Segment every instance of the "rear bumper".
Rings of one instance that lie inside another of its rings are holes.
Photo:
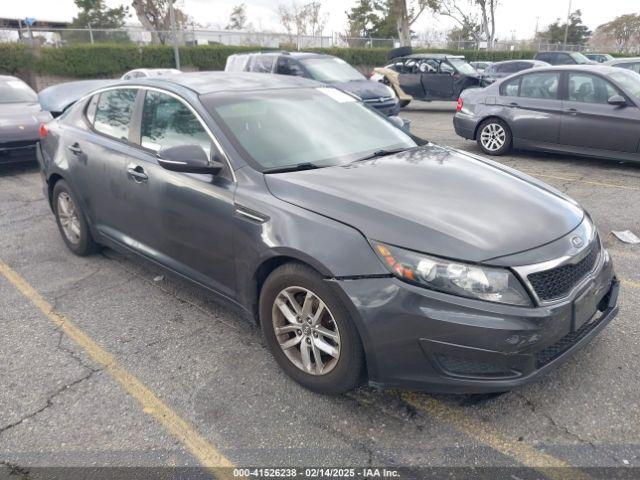
[[[38,143],[38,139],[34,139],[32,140],[25,140],[0,143],[0,164],[34,161],[36,153],[36,147]]]
[[[574,331],[574,302],[587,288],[570,299],[550,306],[536,307],[518,307],[462,298],[409,285],[394,278],[363,279],[336,282],[345,294],[345,302],[349,304],[363,340],[371,384],[387,388],[405,388],[442,393],[482,393],[506,391],[534,381],[560,365],[585,346],[616,316],[619,285],[614,276],[612,263],[608,260],[597,274],[594,283],[603,287],[597,310],[589,322]]]
[[[454,129],[457,135],[462,137],[466,139],[475,140],[475,133],[477,124],[477,120],[473,117],[469,115],[460,112],[456,112],[453,118]]]

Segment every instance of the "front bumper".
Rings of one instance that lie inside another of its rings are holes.
[[[592,282],[569,299],[549,306],[533,307],[517,307],[462,298],[409,285],[392,277],[349,280],[332,280],[343,294],[356,320],[365,350],[371,384],[387,388],[400,387],[442,393],[481,393],[506,391],[531,382],[558,366],[587,344],[616,316],[619,285],[614,275],[612,263],[607,259]],[[590,321],[574,330],[574,301],[594,285],[602,287],[597,310]]]

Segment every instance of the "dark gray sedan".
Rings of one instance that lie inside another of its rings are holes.
[[[485,87],[500,79],[505,78],[514,74],[529,69],[546,67],[551,65],[548,63],[536,60],[508,60],[506,61],[496,62],[487,67],[482,73],[481,80],[480,79],[481,86]]]
[[[46,122],[51,119],[51,115],[43,111],[38,102],[37,95],[27,84],[18,78],[10,76],[0,76],[0,164],[27,161],[35,161],[35,147],[39,137],[39,127],[42,122]]]
[[[325,393],[344,392],[367,380],[374,385],[463,392],[503,391],[531,381],[558,365],[591,340],[616,315],[618,286],[610,259],[588,214],[570,198],[537,180],[481,158],[420,141],[342,91],[305,79],[257,74],[194,73],[163,79],[125,82],[93,92],[47,126],[39,154],[47,196],[64,242],[74,254],[87,255],[102,245],[141,256],[196,283],[260,324],[267,344],[283,370],[306,388]]]
[[[623,58],[619,58],[613,59],[604,63],[604,65],[615,67],[628,69],[637,73],[640,73],[640,57],[627,57]]]
[[[595,65],[591,66],[568,66],[541,68],[534,71],[526,71],[498,82],[485,89],[464,91],[461,96],[454,119],[456,133],[465,138],[475,140],[484,152],[491,155],[504,155],[513,148],[567,153],[601,158],[640,162],[640,75],[623,69]]]

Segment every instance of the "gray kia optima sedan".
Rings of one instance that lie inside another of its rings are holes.
[[[74,254],[87,255],[102,245],[139,255],[200,285],[260,323],[267,343],[281,368],[303,386],[322,393],[342,393],[364,382],[444,392],[501,392],[528,382],[560,364],[587,343],[617,314],[618,286],[611,261],[588,214],[570,198],[535,179],[488,160],[416,139],[347,93],[306,79],[255,74],[190,73],[179,76],[119,83],[91,93],[44,127],[39,156],[47,195],[64,241]]]
[[[481,149],[489,155],[503,155],[509,152],[512,148],[567,153],[600,158],[640,162],[640,75],[628,70],[598,65],[578,66],[569,66],[537,68],[513,75],[486,88],[466,90],[461,94],[453,121],[456,133],[464,138],[476,140]]]

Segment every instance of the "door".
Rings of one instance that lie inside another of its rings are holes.
[[[567,89],[566,98],[563,103],[564,111],[560,132],[560,143],[565,145],[578,146],[596,149],[623,152],[636,152],[640,138],[640,113],[638,108],[632,105],[624,106],[609,105],[608,100],[611,96],[623,94],[616,87],[603,77],[594,74],[581,72],[570,72],[566,75]]]
[[[122,220],[121,212],[126,206],[123,195],[126,182],[126,158],[135,150],[130,141],[132,117],[138,93],[138,89],[124,88],[109,90],[94,95],[88,104],[86,112],[87,121],[92,125],[92,130],[79,129],[65,145],[67,157],[74,166],[73,172],[78,177],[74,184],[92,220],[93,226],[102,233],[109,231],[122,231],[126,226]]]
[[[235,290],[235,263],[232,238],[233,204],[235,185],[228,167],[218,175],[178,173],[166,170],[157,163],[157,154],[162,148],[179,145],[194,144],[200,145],[211,157],[216,151],[211,138],[196,115],[183,100],[159,91],[147,91],[143,100],[140,124],[140,146],[135,155],[128,159],[127,170],[129,177],[127,182],[126,197],[130,206],[125,215],[131,239],[129,243],[143,254],[233,299]]]
[[[427,99],[438,100],[448,100],[453,98],[454,73],[456,73],[453,67],[444,61],[440,61],[430,60],[436,63],[436,68],[432,70],[431,67],[422,73],[422,83],[425,93]]]
[[[539,143],[557,143],[562,115],[562,102],[559,97],[560,72],[542,72],[526,74],[515,78],[501,85],[501,95],[499,101],[506,109],[513,135],[517,142],[521,140]]]
[[[406,93],[419,99],[425,98],[425,93],[421,81],[421,73],[418,65],[420,60],[413,58],[408,58],[403,63],[397,64],[394,67],[399,74],[399,78],[400,86]]]

